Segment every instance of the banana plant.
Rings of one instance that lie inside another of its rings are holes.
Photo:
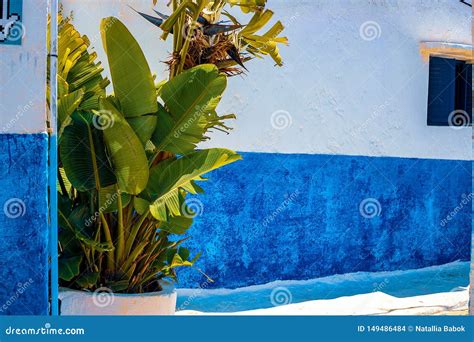
[[[58,72],[57,76],[58,90],[58,117],[59,137],[61,137],[64,128],[71,120],[71,116],[76,109],[85,110],[97,108],[99,96],[105,96],[105,89],[110,81],[102,76],[103,69],[100,62],[95,62],[98,55],[94,52],[89,53],[90,41],[86,36],[80,34],[71,23],[71,18],[59,14],[58,21],[58,54],[61,58],[58,59]],[[50,40],[49,31],[48,29],[48,41]],[[49,79],[48,81],[48,94],[49,92]],[[50,75],[49,70],[47,75]]]
[[[160,290],[158,279],[166,277],[176,279],[176,267],[192,267],[199,255],[192,257],[190,251],[182,246],[193,220],[186,202],[187,195],[196,195],[204,191],[197,183],[204,181],[207,173],[242,159],[236,152],[222,148],[198,149],[198,143],[207,139],[208,132],[213,129],[227,130],[226,121],[235,117],[233,115],[219,116],[215,110],[227,85],[226,76],[214,65],[206,64],[193,67],[162,83],[158,90],[145,57],[138,43],[121,21],[110,16],[102,20],[101,27],[102,42],[108,59],[113,93],[107,94],[104,89],[107,82],[102,76],[94,55],[87,55],[88,40],[78,35],[70,22],[65,22],[64,30],[72,33],[59,40],[59,60],[64,60],[60,77],[68,83],[63,94],[71,97],[74,101],[63,98],[67,104],[62,121],[63,129],[59,145],[60,166],[58,184],[60,236],[59,268],[61,285],[70,288],[92,290],[105,286],[117,292],[136,293]],[[92,70],[94,77],[85,77]],[[84,77],[90,81],[79,82]]]
[[[283,65],[282,58],[279,51],[279,44],[288,45],[288,39],[280,35],[285,28],[279,20],[263,33],[260,33],[273,17],[274,13],[270,9],[265,9],[267,0],[171,0],[172,12],[168,15],[155,11],[156,16],[137,11],[145,19],[163,31],[162,38],[166,39],[171,33],[173,37],[173,56],[168,62],[170,69],[170,78],[175,77],[183,71],[200,64],[210,63],[216,65],[220,71],[230,76],[237,75],[246,70],[245,63],[255,57],[260,58],[266,55],[270,56],[279,67]],[[252,14],[251,18],[245,26],[226,10],[234,7],[240,7],[243,13]]]

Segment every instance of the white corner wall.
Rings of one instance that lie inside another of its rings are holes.
[[[230,136],[217,132],[209,144],[228,147],[240,151],[410,157],[471,160],[471,127],[458,130],[447,127],[430,127],[426,125],[428,86],[428,64],[423,62],[419,49],[420,42],[431,41],[471,44],[471,8],[455,0],[310,0],[269,0],[268,5],[285,24],[291,46],[280,48],[286,65],[282,68],[274,67],[271,60],[255,60],[248,65],[248,76],[231,78],[220,112],[235,112],[238,117]],[[114,15],[122,19],[142,45],[152,69],[160,80],[166,76],[166,69],[162,62],[169,57],[169,44],[159,40],[160,31],[133,12],[127,5],[152,15],[151,0],[92,1],[62,0],[66,12],[73,10],[76,24],[79,30],[90,37],[103,63],[107,65],[100,41],[99,22],[102,17]],[[160,11],[170,12],[160,4]]]
[[[38,133],[46,131],[46,61],[47,55],[46,38],[47,16],[47,0],[23,0],[23,19],[24,34],[22,45],[6,45],[0,44],[0,133]]]

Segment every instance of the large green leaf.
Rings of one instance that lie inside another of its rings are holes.
[[[75,256],[71,257],[60,257],[58,261],[58,274],[59,278],[66,281],[70,281],[71,280],[78,275],[79,275],[80,269],[80,264],[82,260],[82,256]]]
[[[102,252],[115,250],[112,244],[106,242],[102,243],[94,238],[96,227],[94,223],[98,216],[96,213],[90,213],[89,209],[86,206],[82,205],[77,207],[66,218],[66,214],[60,207],[58,210],[59,225],[62,227],[69,230],[74,235],[76,239],[86,246]]]
[[[192,185],[192,181],[196,181],[203,180],[202,176],[207,173],[213,170],[241,159],[241,156],[230,150],[217,148],[193,152],[178,159],[168,160],[159,164],[151,169],[149,182],[144,194],[151,203],[150,207],[150,211],[155,218],[162,221],[168,221],[168,216],[180,216],[181,210],[182,200],[180,200],[180,189],[188,190]]]
[[[178,216],[174,217],[169,217],[168,222],[164,222],[160,225],[160,229],[167,232],[171,234],[176,234],[180,235],[183,234],[189,229],[193,222],[193,218],[189,217],[181,216]]]
[[[73,123],[65,128],[60,141],[60,155],[62,163],[68,179],[75,188],[80,191],[86,191],[108,186],[116,183],[116,179],[114,175],[112,167],[106,154],[102,132],[94,127],[92,114],[85,112],[80,113],[76,112],[71,117]]]
[[[142,50],[138,43],[125,26],[119,19],[113,17],[103,18],[101,25],[101,32],[103,45],[108,58],[115,96],[120,102],[125,117],[134,117],[157,112],[156,90],[151,72]]]
[[[154,114],[151,115],[145,115],[137,117],[129,118],[128,117],[127,121],[130,125],[144,146],[145,146],[152,136],[156,128],[157,124],[157,116]]]
[[[99,194],[99,210],[104,213],[114,212],[118,210],[118,201],[119,191],[117,191],[116,184],[108,187],[100,189]],[[120,192],[122,203],[122,207],[126,206],[130,203],[131,197],[130,195],[126,193]]]
[[[205,135],[208,130],[217,126],[224,127],[222,121],[234,116],[218,117],[215,110],[227,85],[226,75],[220,74],[216,66],[208,64],[195,67],[184,72],[165,84],[160,91],[167,110],[160,106],[158,113],[158,124],[151,140],[159,151],[168,151],[178,154],[185,154],[195,149],[198,143],[207,139]]]
[[[81,275],[77,280],[76,278],[76,283],[83,289],[88,289],[93,287],[96,286],[97,282],[99,279],[100,274],[97,272],[86,272],[88,273],[81,274]]]
[[[148,163],[144,148],[138,137],[125,119],[112,104],[108,99],[101,98],[100,101],[100,115],[105,115],[108,124],[104,126],[104,138],[109,154],[110,154],[118,185],[121,191],[134,195],[138,194],[145,189],[148,181],[149,173]]]

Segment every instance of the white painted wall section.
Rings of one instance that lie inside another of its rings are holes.
[[[291,46],[280,49],[286,66],[277,69],[271,60],[250,62],[248,76],[232,78],[220,109],[221,113],[234,112],[239,118],[233,125],[235,130],[228,136],[219,132],[213,135],[210,145],[223,146],[242,151],[408,157],[471,160],[471,127],[457,130],[447,127],[427,127],[428,64],[423,61],[419,49],[421,41],[471,44],[471,8],[455,0],[291,0],[269,0],[268,5],[285,24]],[[106,61],[100,41],[99,28],[100,18],[113,15],[121,18],[140,42],[152,68],[159,78],[166,78],[166,68],[162,62],[168,58],[170,50],[169,44],[159,40],[160,31],[133,12],[127,5],[152,15],[151,0],[92,1],[62,0],[66,12],[73,9],[78,30],[90,37],[105,66]],[[160,11],[170,13],[160,1]]]
[[[47,16],[47,0],[23,0],[23,16],[24,34],[22,46],[0,44],[0,133],[34,133],[45,132],[46,128],[46,65],[47,57],[46,38]]]

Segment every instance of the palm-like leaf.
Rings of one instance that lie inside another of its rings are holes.
[[[101,25],[102,41],[108,58],[115,96],[119,101],[123,115],[128,118],[134,117],[157,112],[156,90],[151,72],[143,52],[135,39],[123,23],[116,18],[109,17],[102,20]]]
[[[161,90],[161,96],[167,108],[160,108],[158,115],[159,122],[153,135],[152,140],[158,151],[167,151],[179,154],[184,154],[196,148],[196,144],[207,139],[206,133],[210,128],[221,126],[227,128],[222,122],[226,119],[233,118],[233,116],[218,117],[215,110],[227,85],[226,77],[213,65],[201,65],[184,72],[165,84]]]
[[[155,218],[162,221],[168,221],[168,216],[179,216],[181,213],[180,189],[189,190],[193,186],[192,182],[203,180],[202,176],[207,173],[213,170],[241,159],[241,156],[232,151],[224,149],[209,149],[193,152],[180,158],[174,160],[163,162],[151,169],[149,183],[143,195],[151,202],[150,211]]]
[[[66,127],[62,136],[60,144],[60,155],[63,166],[68,179],[75,189],[82,191],[86,191],[94,189],[99,189],[116,183],[116,179],[105,150],[104,145],[102,132],[95,129],[92,122],[93,118],[92,114],[75,112],[72,116],[72,124]]]
[[[68,92],[74,92],[80,89],[84,90],[84,97],[79,108],[86,109],[97,108],[99,97],[105,95],[105,88],[109,83],[108,79],[103,78],[101,74],[103,70],[99,63],[94,62],[97,57],[96,53],[88,53],[90,42],[87,36],[81,36],[71,23],[69,18],[65,18],[61,16],[59,18],[58,45],[58,76],[64,81],[68,83]]]
[[[274,13],[270,10],[266,10],[264,11],[257,11],[253,16],[251,20],[248,24],[239,34],[242,40],[243,44],[247,51],[256,56],[262,55],[270,55],[277,65],[282,66],[282,58],[279,52],[278,44],[283,44],[288,45],[288,39],[285,37],[277,37],[283,31],[284,27],[282,23],[278,21],[265,33],[261,36],[256,33],[265,26],[271,19]]]
[[[129,194],[138,194],[145,189],[149,176],[148,161],[143,147],[139,139],[131,127],[120,112],[116,109],[108,99],[101,98],[100,101],[100,110],[99,115],[104,115],[109,122],[104,128],[104,140],[111,158],[118,185],[120,190]]]
[[[268,0],[225,0],[227,3],[233,6],[240,6],[240,7],[244,13],[254,12],[260,10],[265,7],[266,1]]]

